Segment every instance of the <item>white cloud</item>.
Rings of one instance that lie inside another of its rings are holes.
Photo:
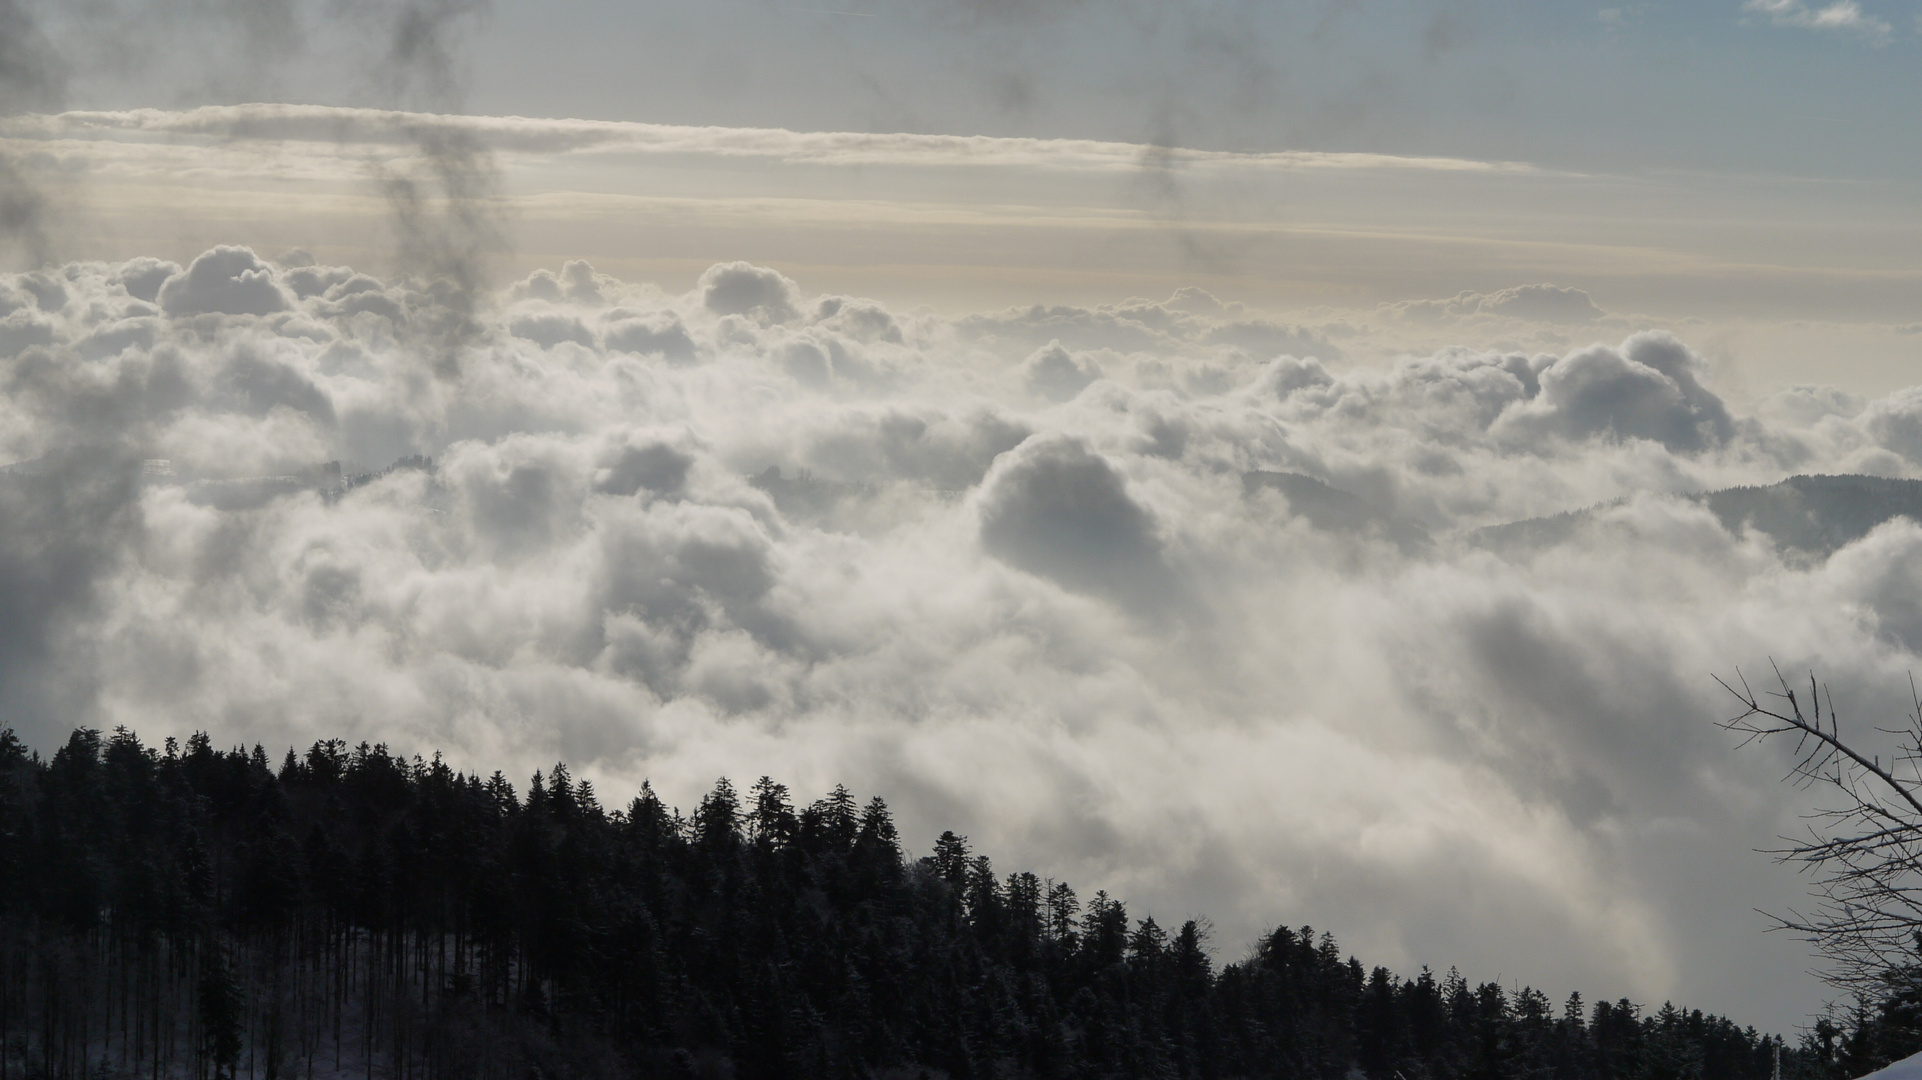
[[[343,145],[407,149],[421,130],[459,129],[500,153],[536,155],[595,153],[740,157],[813,164],[1026,167],[1135,173],[1151,151],[1171,167],[1227,169],[1341,171],[1372,170],[1522,174],[1535,171],[1525,163],[1371,153],[1295,151],[1254,153],[1196,150],[1097,140],[847,132],[800,132],[781,129],[681,126],[618,121],[459,116],[291,104],[205,106],[183,111],[149,109],[16,115],[0,118],[0,135],[19,140],[144,144],[164,138],[224,143],[237,140],[319,144],[331,151]]]
[[[704,273],[699,283],[707,310],[722,315],[748,315],[765,322],[784,323],[799,316],[794,303],[797,288],[793,282],[777,272],[741,262],[713,266]]]
[[[261,315],[286,310],[290,303],[271,273],[249,249],[234,247],[221,247],[203,254],[184,272],[168,277],[158,288],[158,300],[163,310],[170,315],[217,313],[241,315]],[[135,288],[142,288],[145,283],[140,276],[143,272],[152,273],[144,265],[121,277],[131,296]]]
[[[1745,0],[1743,11],[1767,15],[1775,25],[1824,30],[1851,31],[1861,34],[1878,44],[1888,42],[1894,29],[1887,21],[1865,13],[1857,0],[1835,0],[1827,5],[1813,8],[1799,0]]]
[[[1465,291],[1445,300],[1414,300],[1382,305],[1380,311],[1389,318],[1421,322],[1436,322],[1467,319],[1477,315],[1502,316],[1524,320],[1557,323],[1586,323],[1602,318],[1606,313],[1596,305],[1585,290],[1546,283],[1508,288],[1487,294]]]
[[[1074,356],[1056,340],[1031,355],[1025,363],[1027,385],[1031,392],[1048,400],[1064,401],[1072,398],[1101,376],[1100,365],[1090,358]]]

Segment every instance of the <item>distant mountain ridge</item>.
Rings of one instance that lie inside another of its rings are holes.
[[[1360,496],[1305,474],[1269,471],[1252,471],[1243,474],[1244,497],[1251,497],[1264,490],[1278,491],[1286,499],[1290,510],[1323,532],[1380,535],[1407,551],[1426,546],[1430,537],[1419,525],[1396,516]]]
[[[1784,547],[1823,557],[1860,538],[1890,519],[1903,516],[1922,523],[1922,480],[1894,479],[1861,475],[1800,475],[1766,486],[1745,486],[1678,496],[1705,505],[1731,533],[1752,528]],[[1510,552],[1542,549],[1566,542],[1604,510],[1625,504],[1624,498],[1579,510],[1485,527],[1470,533],[1470,543],[1494,550]]]

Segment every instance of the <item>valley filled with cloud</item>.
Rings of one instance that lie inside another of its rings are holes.
[[[1738,751],[1714,722],[1732,710],[1710,673],[1819,670],[1852,723],[1897,722],[1922,638],[1922,527],[1900,517],[1820,545],[1745,526],[1684,495],[1817,473],[1922,474],[1922,395],[1800,386],[1737,402],[1685,333],[1622,324],[1579,290],[1537,283],[1381,306],[1370,325],[1482,325],[1537,347],[1454,347],[1357,364],[1340,325],[1297,321],[1198,289],[1086,307],[1046,302],[952,316],[815,290],[771,267],[720,262],[685,292],[615,278],[574,260],[488,290],[223,245],[185,261],[79,262],[0,278],[0,723],[45,746],[78,723],[283,748],[334,735],[530,772],[562,758],[618,804],[645,780],[686,807],[720,775],[884,795],[914,848],[951,826],[1012,869],[1037,865],[1168,921],[1205,914],[1229,956],[1278,921],[1311,922],[1398,969],[1456,962],[1550,988],[1593,987],[1793,1018],[1809,1006],[1800,944],[1759,934],[1757,908],[1794,904],[1800,883],[1759,854],[1803,806],[1771,752]],[[1490,526],[1593,510],[1520,540]]]

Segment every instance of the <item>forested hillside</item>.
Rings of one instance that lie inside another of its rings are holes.
[[[1070,886],[1023,872],[1003,877],[951,833],[925,858],[904,857],[886,806],[838,789],[804,808],[765,777],[743,794],[724,780],[686,817],[645,790],[623,810],[609,811],[560,765],[519,792],[502,776],[461,775],[441,763],[328,740],[274,766],[263,750],[217,752],[204,735],[150,750],[129,733],[80,731],[47,760],[0,732],[0,1078],[101,1076],[486,1078],[639,1077],[1178,1077],[1766,1080],[1782,1043],[1701,1011],[1569,998],[1421,972],[1408,979],[1342,956],[1332,936],[1283,926],[1219,969],[1196,922],[1164,928],[1100,892],[1083,901]],[[1841,1041],[1827,1028],[1783,1053],[1786,1075],[1839,1076],[1898,1046]]]

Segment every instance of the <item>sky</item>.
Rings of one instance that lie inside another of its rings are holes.
[[[1761,853],[1809,807],[1769,748],[1740,749],[1714,724],[1733,710],[1712,674],[1820,670],[1848,715],[1898,720],[1922,638],[1922,526],[1898,520],[1831,554],[1789,550],[1677,496],[1812,472],[1922,478],[1922,216],[1917,216],[1922,6],[1885,0],[1574,4],[1025,0],[775,3],[416,0],[0,0],[0,571],[0,719],[44,749],[77,723],[282,747],[340,735],[524,775],[562,758],[617,803],[644,780],[687,807],[721,775],[886,797],[913,845],[952,827],[997,861],[1124,897],[1137,916],[1208,918],[1224,960],[1279,923],[1325,928],[1369,962],[1696,1008],[1791,1032],[1826,1000],[1807,950],[1756,913],[1800,904],[1805,882]],[[1492,544],[1485,526],[1601,506],[1559,542]]]

